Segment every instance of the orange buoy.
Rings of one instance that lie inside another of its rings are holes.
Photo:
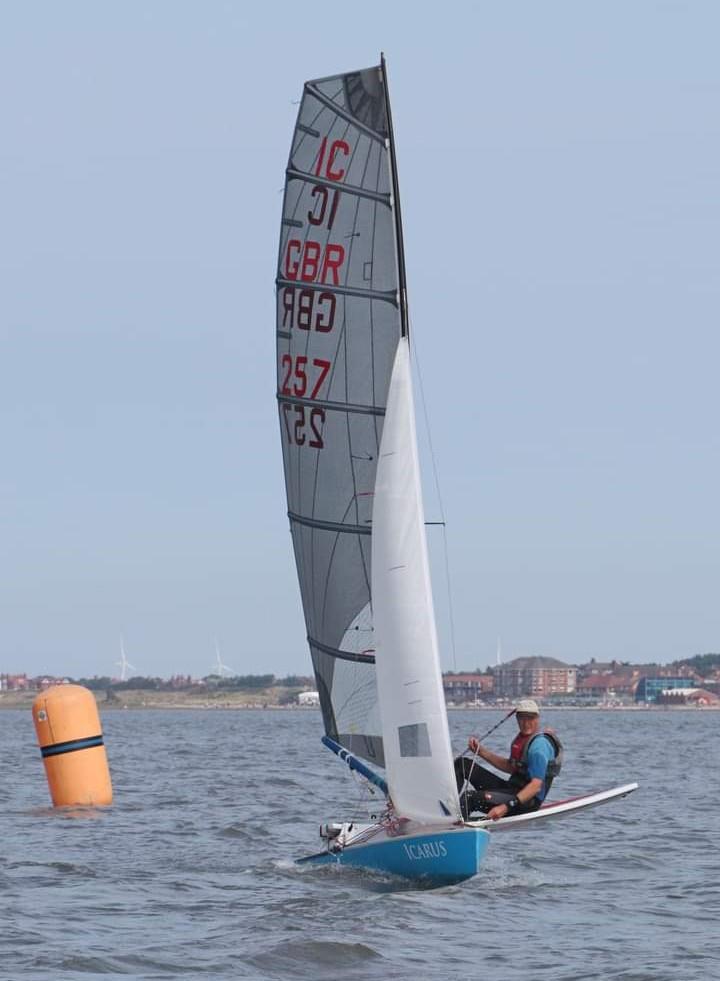
[[[32,711],[35,728],[44,763],[50,794],[54,806],[85,805],[109,805],[112,801],[112,788],[100,720],[95,698],[91,692],[83,686],[69,684],[54,686],[39,694],[33,702]]]

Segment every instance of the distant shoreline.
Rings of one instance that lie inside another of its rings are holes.
[[[186,694],[175,692],[163,692],[143,690],[131,690],[116,692],[110,701],[105,691],[94,692],[100,713],[120,711],[128,709],[209,711],[216,710],[279,710],[320,711],[317,706],[301,706],[295,701],[288,701],[289,690],[276,688],[252,693],[247,691],[237,692],[210,692]],[[544,711],[629,711],[633,712],[702,711],[720,711],[720,706],[630,704],[626,705],[548,705],[540,705]],[[43,693],[36,691],[2,691],[0,695],[0,711],[4,709],[30,710],[35,699]],[[510,704],[494,706],[469,704],[447,705],[448,712],[469,711],[494,713],[508,711]]]

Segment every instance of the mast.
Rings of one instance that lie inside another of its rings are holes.
[[[381,67],[383,78],[383,87],[388,130],[388,144],[391,176],[398,269],[398,286],[401,324],[401,337],[409,337],[409,321],[403,236],[398,178],[394,136],[388,86],[386,63],[384,53],[381,52]]]

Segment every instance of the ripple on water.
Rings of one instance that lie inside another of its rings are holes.
[[[71,814],[49,809],[41,764],[25,745],[26,718],[0,711],[0,738],[14,775],[0,786],[0,882],[5,900],[0,981],[87,981],[90,977],[191,978],[201,981],[338,981],[446,981],[447,977],[535,981],[709,981],[720,962],[716,925],[720,910],[720,886],[715,870],[718,839],[707,808],[689,804],[707,800],[707,767],[687,765],[709,741],[718,717],[687,715],[676,728],[673,715],[613,713],[567,713],[547,721],[567,736],[561,796],[635,778],[630,761],[641,760],[647,791],[542,830],[494,836],[479,876],[463,884],[430,891],[374,872],[296,864],[295,858],[317,851],[317,825],[331,817],[348,817],[357,804],[354,780],[318,744],[320,713],[127,713],[108,714],[105,730],[115,796],[112,809]],[[478,719],[473,713],[453,713],[452,723],[463,740]],[[682,787],[686,808],[680,825],[675,802],[663,787]],[[170,767],[174,747],[183,744],[182,766]],[[533,950],[532,972],[528,972],[526,950]],[[516,943],[516,924],[522,923],[522,944]]]
[[[296,973],[299,964],[303,964],[305,977],[338,977],[337,972],[342,972],[343,977],[359,976],[357,972],[365,969],[369,962],[381,960],[382,954],[367,944],[360,942],[352,942],[317,940],[300,940],[279,944],[264,952],[248,959],[247,963],[263,969],[292,975]]]

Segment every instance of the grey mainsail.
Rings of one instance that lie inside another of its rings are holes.
[[[277,277],[277,391],[289,518],[309,644],[327,735],[358,755],[383,766],[384,760],[376,685],[370,587],[373,496],[379,447],[393,362],[405,319],[402,250],[384,64],[375,67],[306,83],[295,127],[286,175]]]

